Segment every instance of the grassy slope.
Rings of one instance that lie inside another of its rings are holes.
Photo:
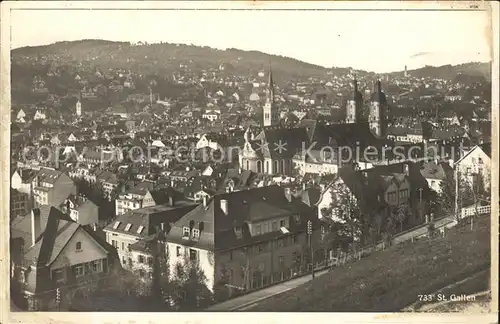
[[[358,262],[354,262],[290,291],[266,300],[251,309],[253,311],[398,311],[417,300],[419,294],[433,293],[442,288],[457,281],[464,279],[490,266],[490,217],[484,217],[476,222],[475,230],[471,232],[469,226],[452,229],[445,238],[427,239],[414,244],[403,244],[382,252],[375,253]],[[482,290],[483,282],[475,290],[468,287],[467,291]]]

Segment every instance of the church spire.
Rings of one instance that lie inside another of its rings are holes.
[[[269,72],[268,89],[268,96],[267,100],[270,102],[274,102],[274,84],[272,75],[272,71],[271,64],[269,64]]]
[[[279,125],[279,111],[275,105],[274,98],[275,93],[274,90],[274,81],[273,81],[271,65],[269,65],[269,76],[267,94],[266,102],[263,108],[263,126],[275,126]]]

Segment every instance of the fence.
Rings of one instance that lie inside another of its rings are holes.
[[[476,206],[472,205],[474,206],[471,206],[464,208],[461,209],[461,218],[463,218],[475,215],[476,213]],[[477,214],[479,215],[490,214],[491,212],[491,206],[489,205],[487,206],[477,206]]]

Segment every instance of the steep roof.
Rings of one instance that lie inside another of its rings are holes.
[[[200,205],[188,213],[175,223],[166,240],[185,245],[196,246],[203,249],[214,250],[224,250],[246,245],[253,242],[269,239],[271,237],[278,237],[283,234],[279,231],[256,236],[250,235],[248,224],[280,216],[290,216],[298,213],[301,219],[300,223],[291,223],[289,230],[292,233],[303,228],[308,219],[318,221],[313,210],[298,199],[291,197],[291,201],[285,196],[283,188],[276,186],[269,186],[256,188],[228,193],[217,194],[208,201],[206,206]],[[183,240],[183,227],[189,226],[200,229],[200,238],[195,241]],[[221,208],[221,201],[227,201],[227,216]],[[241,229],[241,238],[235,233]]]

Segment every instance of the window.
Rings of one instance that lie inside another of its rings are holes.
[[[143,262],[144,264],[144,257],[141,255],[139,255],[138,258],[138,262],[142,264]]]
[[[233,251],[230,251],[229,254],[229,258],[232,262],[233,258]]]
[[[130,229],[132,225],[133,224],[128,223],[125,228],[125,230],[127,233]]]
[[[200,230],[198,229],[193,229],[193,233],[192,234],[193,238],[198,239],[200,236]]]
[[[292,244],[297,244],[298,242],[298,234],[294,234],[292,237]]]
[[[96,260],[91,263],[91,269],[93,273],[101,272],[101,260]],[[125,261],[124,259],[123,261]]]
[[[286,220],[280,220],[280,227],[286,227]]]
[[[146,258],[148,259],[148,265],[151,266],[153,265],[153,258],[151,257]]]
[[[256,225],[255,228],[255,235],[260,235],[262,234],[262,230],[261,225]]]
[[[177,246],[176,249],[176,253],[177,257],[181,256],[181,246]]]
[[[141,234],[142,230],[143,232],[144,226],[139,226],[138,231],[137,229],[137,234]]]
[[[277,244],[278,247],[283,247],[284,245],[284,240],[282,239],[278,239]]]
[[[75,269],[75,275],[76,277],[80,277],[84,276],[84,266],[80,264],[81,265],[76,265],[74,269]]]
[[[82,243],[81,242],[77,242],[76,245],[76,251],[81,251],[82,249]]]
[[[112,240],[112,246],[116,248],[117,248],[117,241],[116,240]]]
[[[53,280],[57,283],[63,283],[65,281],[64,274],[64,270],[62,269],[58,269],[53,271]]]
[[[190,260],[192,261],[196,261],[197,259],[197,251],[193,249],[190,249],[189,252]]]
[[[262,233],[264,234],[269,232],[269,223],[267,222],[265,223],[263,223],[262,226]]]
[[[296,224],[300,224],[301,222],[301,220],[300,215],[294,215],[294,219]]]
[[[125,266],[126,262],[126,259],[123,255],[122,257],[122,262]]]
[[[113,229],[115,229],[116,230],[119,226],[121,222],[120,221],[116,221],[113,227]]]
[[[145,274],[144,270],[140,269],[139,271],[139,275],[142,279],[143,278]]]
[[[121,249],[124,250],[125,250],[124,242],[122,242],[121,245]]]
[[[183,237],[189,237],[190,233],[190,231],[189,227],[183,227]]]
[[[272,224],[272,230],[273,232],[278,230],[277,221],[273,221]]]
[[[279,264],[282,265],[284,264],[284,256],[280,256],[279,259]]]

